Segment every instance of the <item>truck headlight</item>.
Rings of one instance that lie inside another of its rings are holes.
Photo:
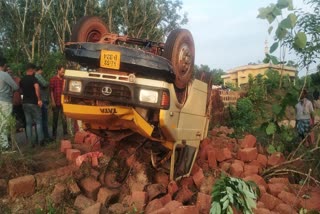
[[[159,102],[158,101],[158,91],[149,90],[141,89],[140,92],[139,98],[140,102],[155,103]]]
[[[80,81],[74,80],[70,80],[69,83],[69,91],[71,92],[75,92],[80,93],[82,88],[82,82]]]

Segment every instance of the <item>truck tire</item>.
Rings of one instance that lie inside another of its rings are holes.
[[[94,16],[84,16],[75,24],[72,30],[71,38],[71,42],[98,42],[104,34],[109,33],[109,30],[107,26],[104,22],[103,20],[98,17]]]
[[[185,89],[192,77],[194,66],[195,48],[193,38],[189,30],[183,29],[177,29],[172,31],[171,31],[165,43],[163,56],[171,61],[175,75],[175,86],[180,89]]]

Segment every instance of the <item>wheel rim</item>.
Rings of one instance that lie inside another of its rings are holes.
[[[179,72],[183,75],[187,73],[191,69],[192,59],[192,53],[188,45],[187,44],[183,44],[181,47],[179,55]]]
[[[98,42],[101,38],[101,33],[98,31],[91,31],[90,33],[89,31],[87,38],[87,42]]]

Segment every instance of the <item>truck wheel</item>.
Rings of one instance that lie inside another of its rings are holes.
[[[71,39],[72,42],[98,42],[104,34],[109,33],[109,31],[107,25],[99,17],[93,16],[84,16],[75,24],[72,30]]]
[[[177,29],[172,31],[171,31],[166,41],[164,48],[164,57],[171,61],[175,75],[175,86],[180,89],[184,89],[186,87],[192,76],[194,66],[195,48],[193,38],[189,30],[183,29]]]

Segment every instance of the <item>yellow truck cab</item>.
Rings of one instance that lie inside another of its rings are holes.
[[[67,59],[77,65],[77,69],[67,69],[65,73],[65,84],[62,101],[65,115],[76,120],[81,120],[84,125],[85,129],[103,137],[122,135],[128,136],[133,133],[141,135],[145,139],[143,143],[152,143],[151,162],[154,167],[167,170],[170,174],[170,179],[177,179],[189,175],[198,152],[200,141],[206,137],[208,128],[209,116],[207,107],[208,87],[206,83],[192,78],[192,73],[194,57],[194,48],[193,41],[190,31],[179,29],[171,32],[165,44],[115,35],[109,33],[104,23],[98,17],[84,17],[73,29],[72,41],[66,45],[65,53]],[[127,44],[139,45],[143,48],[132,47]]]

